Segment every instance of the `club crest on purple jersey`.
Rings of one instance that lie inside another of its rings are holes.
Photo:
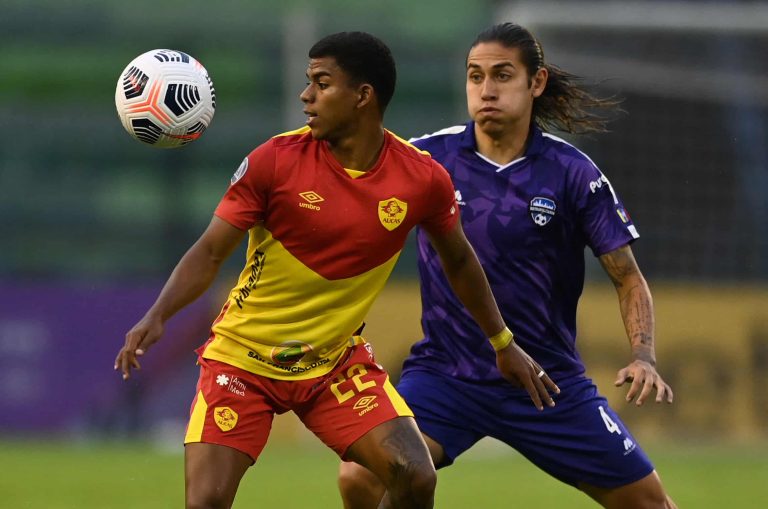
[[[531,200],[529,209],[532,220],[539,226],[544,226],[549,223],[552,218],[554,217],[556,209],[556,205],[554,201],[548,198],[540,197],[536,197]]]

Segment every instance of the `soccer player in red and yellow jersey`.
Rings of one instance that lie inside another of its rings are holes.
[[[456,293],[496,349],[499,369],[511,382],[525,387],[537,408],[554,404],[549,393],[558,389],[538,364],[517,346],[502,319],[480,265],[461,228],[452,185],[446,170],[428,156],[383,128],[383,113],[394,91],[396,71],[389,48],[376,38],[362,32],[344,32],[323,38],[309,50],[308,84],[300,97],[308,118],[306,127],[274,137],[251,152],[237,170],[206,231],[181,259],[152,308],[128,333],[114,365],[127,379],[149,347],[161,337],[165,320],[199,296],[211,284],[222,263],[247,234],[249,243],[245,268],[214,323],[209,340],[199,349],[200,377],[185,441],[186,501],[188,507],[230,507],[243,474],[257,458],[266,443],[274,414],[290,411],[342,458],[364,465],[380,478],[387,491],[381,507],[432,507],[436,479],[434,467],[410,411],[374,358],[370,345],[360,336],[364,317],[391,272],[410,230],[418,224],[428,233]]]

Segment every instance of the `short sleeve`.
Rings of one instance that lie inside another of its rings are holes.
[[[591,161],[586,160],[579,163],[572,173],[572,181],[570,187],[577,211],[581,229],[588,244],[595,256],[600,256],[632,242],[640,236],[629,214],[608,179]]]
[[[230,185],[217,207],[214,214],[239,229],[248,230],[256,224],[263,221],[274,176],[275,156],[273,144],[271,140],[253,150],[242,162],[232,177]]]
[[[425,217],[420,224],[428,233],[435,235],[440,235],[452,230],[459,218],[458,208],[455,199],[455,193],[453,185],[449,175],[446,169],[436,161],[431,160],[432,168],[432,180],[428,205],[428,209]]]

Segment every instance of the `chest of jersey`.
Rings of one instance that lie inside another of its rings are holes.
[[[425,200],[428,194],[421,184],[407,178],[395,161],[385,161],[374,173],[353,179],[341,169],[328,164],[320,155],[309,158],[278,159],[274,183],[269,196],[263,225],[292,255],[317,272],[331,279],[350,277],[374,268],[395,256],[402,248],[408,233],[421,219],[425,212]]]
[[[571,244],[573,234],[578,234],[567,199],[562,171],[544,166],[535,166],[525,161],[499,171],[489,165],[478,165],[476,161],[468,161],[459,157],[454,166],[452,175],[466,235],[474,245],[491,245],[501,256],[512,257],[518,255],[527,257],[560,251]]]

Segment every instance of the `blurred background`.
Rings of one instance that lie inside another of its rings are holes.
[[[636,408],[623,403],[624,390],[611,386],[616,371],[627,363],[628,351],[613,288],[588,251],[588,280],[580,309],[578,345],[592,375],[642,443],[662,449],[669,445],[764,451],[768,435],[768,45],[768,2],[744,1],[496,1],[480,0],[300,1],[232,0],[214,3],[203,1],[0,0],[0,285],[0,466],[16,464],[41,440],[84,445],[126,443],[178,455],[197,373],[193,349],[200,345],[243,264],[245,250],[232,256],[213,289],[170,322],[165,339],[146,358],[144,370],[125,384],[111,367],[125,334],[151,304],[178,259],[202,232],[239,162],[253,148],[275,134],[304,124],[298,95],[304,87],[307,49],[320,37],[340,30],[366,30],[390,44],[398,64],[398,85],[385,125],[406,139],[466,121],[463,60],[476,33],[495,22],[514,21],[530,28],[542,43],[547,61],[583,76],[601,93],[623,96],[626,113],[613,123],[609,134],[568,139],[590,155],[621,195],[642,236],[632,248],[655,296],[659,371],[676,391],[674,406]],[[114,90],[120,72],[136,56],[155,47],[187,51],[205,65],[217,90],[217,110],[212,125],[200,140],[179,150],[161,150],[138,143],[122,129],[114,108]],[[416,268],[412,241],[368,320],[367,337],[395,379],[410,344],[420,338]],[[317,443],[290,417],[277,419],[272,440],[287,451]],[[8,480],[0,492],[15,493],[26,507],[49,507]],[[765,459],[744,467],[745,476],[768,480]],[[323,455],[329,479],[332,484],[336,459]],[[479,448],[492,456],[504,448],[492,443]],[[693,480],[692,498],[709,483]]]

